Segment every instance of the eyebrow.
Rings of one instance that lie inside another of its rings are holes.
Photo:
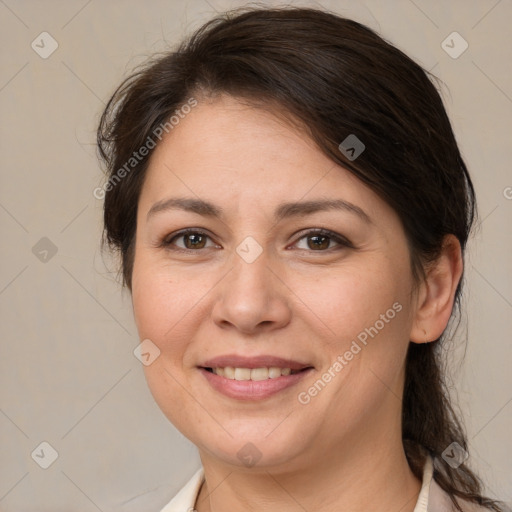
[[[359,207],[351,203],[341,199],[332,199],[328,200],[314,200],[298,202],[289,202],[280,204],[275,211],[274,216],[277,221],[293,217],[300,217],[323,211],[335,210],[342,211],[354,214],[366,223],[372,224],[370,217]],[[213,218],[220,218],[225,214],[223,209],[209,202],[200,199],[190,198],[169,198],[157,202],[151,207],[147,214],[147,220],[154,215],[160,212],[171,210],[182,210]]]

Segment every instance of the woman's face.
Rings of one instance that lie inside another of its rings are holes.
[[[134,313],[141,340],[149,339],[161,352],[145,369],[150,390],[166,417],[208,457],[238,465],[305,467],[332,454],[335,445],[344,454],[400,435],[401,394],[405,357],[415,313],[408,247],[399,217],[384,201],[346,170],[331,161],[303,135],[266,111],[246,107],[233,98],[224,96],[212,102],[202,101],[167,135],[153,153],[139,201],[132,287]],[[288,375],[287,367],[301,372]],[[320,228],[330,233],[314,233]]]

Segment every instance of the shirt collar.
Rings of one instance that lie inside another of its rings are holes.
[[[431,456],[427,455],[423,471],[422,485],[420,491],[416,505],[413,512],[427,512],[427,508],[429,500],[430,489],[432,480],[433,472],[433,464]]]

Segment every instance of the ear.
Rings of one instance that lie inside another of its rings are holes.
[[[457,238],[451,234],[445,236],[442,249],[438,259],[430,264],[426,270],[426,276],[418,291],[416,309],[409,340],[416,343],[424,343],[436,340],[441,336],[449,321],[453,307],[455,293],[463,271],[463,263],[460,244]]]

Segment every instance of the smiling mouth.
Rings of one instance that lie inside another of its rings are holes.
[[[200,367],[209,372],[229,380],[246,381],[259,381],[278,378],[284,376],[294,375],[310,369],[313,367],[306,367],[301,369],[295,370],[288,368],[272,367],[250,368],[243,368],[226,366],[214,368],[208,367]]]

